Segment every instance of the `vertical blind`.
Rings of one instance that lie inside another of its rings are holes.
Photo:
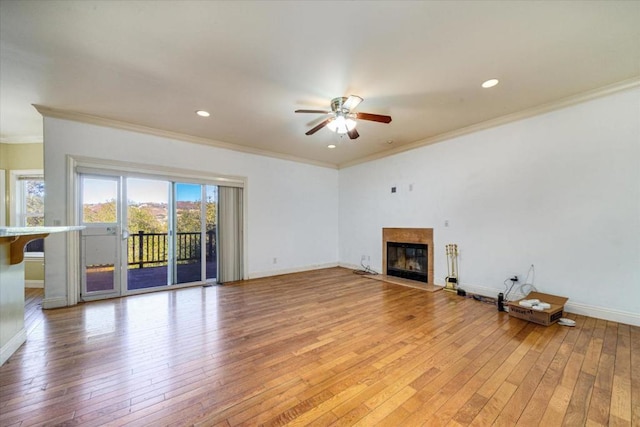
[[[218,283],[223,283],[235,281],[243,279],[243,188],[219,186],[218,191],[218,224],[217,243],[219,250],[217,251],[218,257],[217,261],[218,269],[217,279]]]

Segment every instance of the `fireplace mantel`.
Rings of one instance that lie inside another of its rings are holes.
[[[387,276],[387,242],[408,243],[426,244],[428,246],[427,257],[428,264],[427,269],[427,284],[434,285],[434,271],[433,228],[383,228],[382,233],[382,249],[383,257],[382,261],[383,275]]]

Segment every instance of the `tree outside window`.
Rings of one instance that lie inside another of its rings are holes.
[[[15,177],[15,197],[16,201],[14,215],[14,221],[17,226],[29,227],[44,226],[44,196],[45,188],[43,176],[40,174],[17,174]],[[30,253],[44,253],[44,239],[39,239],[31,242],[25,247],[25,252]]]

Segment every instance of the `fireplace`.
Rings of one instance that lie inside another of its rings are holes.
[[[424,244],[410,243],[387,242],[387,275],[424,282],[428,282],[428,264],[427,260],[428,250],[428,245]]]
[[[423,284],[434,285],[434,279],[433,228],[382,228],[382,246],[383,258],[382,262],[383,276],[395,276],[401,280],[408,279]]]

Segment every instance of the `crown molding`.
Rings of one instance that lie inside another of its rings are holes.
[[[53,108],[36,104],[31,104],[42,116],[47,117],[68,120],[100,126],[156,136],[169,139],[215,147],[240,152],[285,160],[333,169],[337,169],[337,165],[331,163],[316,161],[285,154],[239,145],[181,133],[154,128],[136,124],[78,112]]]
[[[338,164],[338,169],[342,169],[387,157],[404,152],[469,134],[539,115],[585,102],[612,94],[618,92],[635,88],[640,85],[640,77],[635,77],[626,80],[551,102],[499,117],[448,132],[443,133],[438,135],[377,153],[352,161]]]
[[[626,80],[551,102],[468,126],[411,143],[380,152],[351,161],[338,164],[333,164],[255,148],[164,130],[83,113],[59,109],[33,104],[34,108],[43,116],[68,120],[151,135],[230,150],[240,152],[313,165],[333,169],[341,169],[376,160],[436,143],[532,117],[581,103],[640,86],[640,75]]]

